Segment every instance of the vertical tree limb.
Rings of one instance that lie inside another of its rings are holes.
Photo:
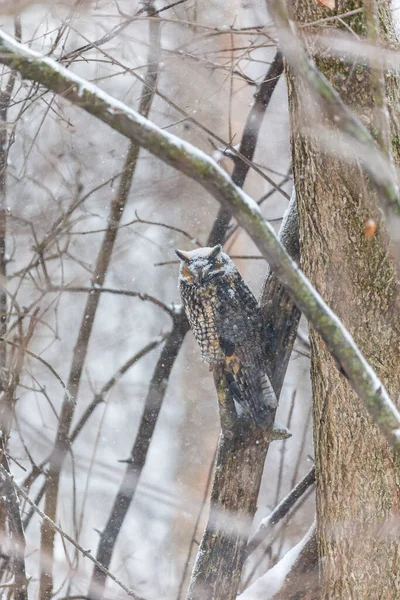
[[[14,596],[15,600],[28,600],[27,585],[28,585],[25,567],[25,537],[20,512],[20,503],[14,488],[7,478],[0,475],[0,482],[1,504],[5,506],[7,510],[7,516],[9,525],[10,539],[12,543],[12,550],[13,554],[11,558],[12,564],[12,570],[14,574]],[[1,460],[1,467],[8,473],[10,472],[8,461],[4,453]]]
[[[135,495],[140,477],[145,464],[149,448],[165,394],[169,378],[178,353],[184,338],[189,328],[186,318],[183,311],[175,316],[173,328],[163,348],[152,377],[144,406],[144,410],[122,481],[115,499],[106,525],[100,536],[100,541],[96,558],[104,567],[109,568],[116,541],[126,516],[128,510]],[[105,572],[95,566],[93,573],[88,596],[92,600],[96,600],[103,597],[106,578]]]
[[[281,52],[277,50],[275,57],[263,80],[254,96],[254,101],[248,114],[244,128],[239,150],[240,154],[250,161],[254,160],[253,159],[263,119],[273,93],[283,71],[283,58]],[[221,206],[208,238],[208,245],[213,246],[219,243],[224,239],[227,232],[232,215],[230,211],[225,207]],[[243,187],[243,185],[250,167],[248,163],[241,160],[240,157],[234,156],[234,168],[232,174],[232,182],[239,187]]]
[[[0,93],[0,338],[5,338],[7,333],[7,293],[6,289],[7,273],[6,238],[7,234],[7,166],[10,140],[8,134],[7,122],[15,83],[18,71],[12,69],[4,89]],[[9,432],[15,401],[15,393],[24,359],[24,349],[28,344],[32,336],[34,327],[34,319],[32,319],[25,338],[21,342],[22,347],[18,353],[14,372],[9,373],[7,367],[7,344],[0,341],[0,444],[1,464],[3,468],[10,472],[6,451],[8,443]],[[21,519],[19,502],[13,488],[4,479],[1,483],[2,492],[1,503],[5,506],[7,514],[4,522],[8,521],[12,544],[12,567],[15,583],[14,592],[16,600],[27,600],[27,581],[25,567],[25,538]],[[15,34],[16,40],[21,40],[21,24],[20,17],[16,15],[14,23]],[[3,530],[2,535],[7,535]]]
[[[101,294],[95,289],[103,286],[112,255],[113,249],[122,215],[127,202],[136,167],[140,149],[138,144],[131,142],[128,151],[120,181],[118,192],[111,203],[109,221],[98,256],[93,275],[93,292],[88,295],[76,344],[74,349],[71,369],[68,381],[68,389],[73,398],[72,402],[69,396],[64,397],[54,449],[51,456],[46,485],[45,513],[52,521],[56,521],[60,476],[63,463],[69,448],[69,433],[79,389],[91,334]],[[53,559],[55,534],[55,530],[44,520],[41,527],[41,545],[42,567],[40,582],[40,600],[50,600],[53,592],[53,577],[51,572]],[[150,24],[151,39],[150,43],[149,62],[146,78],[146,85],[142,93],[139,109],[140,115],[148,116],[153,98],[153,94],[148,91],[149,84],[153,90],[156,86],[158,74],[159,24],[158,19],[151,19]]]
[[[25,567],[25,535],[20,513],[20,505],[14,489],[7,478],[0,475],[0,512],[6,509],[6,514],[2,521],[3,525],[8,522],[12,552],[11,561],[15,582],[15,595],[18,600],[27,600],[27,579]],[[6,389],[1,392],[3,403],[8,407],[6,423],[8,427],[14,413],[15,395],[19,383],[27,348],[32,338],[37,321],[37,314],[40,309],[36,309],[30,320],[27,332],[19,345],[12,371],[12,375]],[[9,474],[10,470],[6,449],[8,429],[0,432],[1,453],[0,460],[2,468]],[[6,537],[7,533],[3,530],[2,535]]]
[[[4,90],[0,91],[0,338],[5,339],[7,332],[7,293],[6,289],[7,273],[6,240],[7,232],[7,169],[9,146],[9,140],[7,124],[10,105],[17,75],[17,71],[13,69],[10,74]],[[6,451],[12,410],[13,394],[15,388],[10,381],[10,374],[7,368],[7,344],[0,341],[0,428],[3,434],[1,445],[2,451]],[[15,34],[17,39],[21,40],[21,23],[19,17],[15,17]]]
[[[5,337],[7,329],[7,303],[6,280],[7,275],[6,270],[7,263],[6,256],[7,212],[7,166],[9,147],[8,130],[7,126],[8,116],[13,91],[17,75],[17,71],[12,69],[6,84],[5,89],[0,92],[0,337]],[[0,342],[0,389],[4,389],[3,378],[5,378],[6,360],[7,356],[6,349],[6,344]],[[16,39],[21,40],[21,26],[20,17],[15,17],[15,33]]]
[[[275,394],[279,397],[297,332],[300,314],[289,294],[282,285],[272,270],[268,268],[260,299],[260,305],[262,310],[266,334],[265,345],[267,364]],[[297,264],[300,260],[299,221],[296,200],[295,190],[293,190],[291,200],[284,216],[279,234],[280,240],[289,254]]]
[[[265,462],[270,442],[274,437],[272,425],[275,414],[272,414],[269,431],[244,422],[236,421],[236,430],[230,424],[220,436],[211,498],[210,513],[205,532],[198,551],[186,600],[234,600],[237,594],[246,553],[246,548],[249,530],[257,508],[257,501]],[[268,273],[262,297],[263,314],[268,331],[273,332],[277,326],[281,328],[276,344],[266,344],[270,377],[278,398],[279,396],[296,334],[300,313],[274,276]],[[296,202],[293,194],[279,237],[289,251],[294,252],[293,258],[298,259],[298,238]],[[220,404],[226,407],[222,409],[222,425],[235,419],[228,404],[232,402],[224,377],[217,375],[216,381]],[[275,440],[281,438],[278,431]]]

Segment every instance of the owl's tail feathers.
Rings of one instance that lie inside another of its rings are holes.
[[[261,378],[261,387],[263,399],[263,404],[267,406],[270,409],[276,409],[278,406],[278,401],[273,388],[270,380],[266,373]]]
[[[236,381],[232,373],[227,372],[226,375],[230,390],[236,403],[236,409],[239,415],[243,411],[247,412],[257,424],[264,425],[270,421],[272,413],[278,407],[278,402],[271,383],[267,375],[263,375],[257,382],[250,376],[254,374],[239,369],[236,373]]]
[[[258,387],[258,401],[249,403],[249,411],[256,423],[260,425],[264,425],[270,421],[273,413],[278,408],[278,401],[270,380],[267,374],[261,375],[261,391]]]

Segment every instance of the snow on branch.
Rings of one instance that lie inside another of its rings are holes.
[[[313,524],[301,541],[288,551],[282,559],[273,567],[258,579],[241,594],[238,596],[237,600],[272,600],[282,587],[285,581],[298,559],[301,553],[310,540],[315,530],[315,522]]]
[[[315,468],[314,465],[304,477],[275,508],[268,517],[261,520],[257,530],[249,540],[247,547],[247,557],[258,548],[258,547],[264,540],[267,534],[275,524],[279,522],[289,511],[294,505],[303,495],[315,481]]]
[[[357,155],[364,167],[376,189],[385,208],[393,211],[396,215],[400,215],[400,194],[393,165],[387,155],[380,150],[373,137],[367,128],[352,112],[344,103],[339,95],[327,79],[317,68],[307,54],[295,32],[289,19],[285,0],[268,0],[268,7],[278,28],[279,36],[279,44],[294,71],[306,81],[312,93],[330,121],[353,142]],[[376,55],[377,51],[375,47],[372,51]]]
[[[153,123],[97,87],[63,67],[54,60],[40,55],[0,31],[0,61],[18,71],[22,77],[37,82],[82,108],[125,136],[133,140],[157,157],[199,183],[230,211],[253,240],[297,305],[324,340],[330,351],[344,371],[354,389],[363,401],[368,411],[394,449],[400,449],[400,414],[388,395],[383,385],[365,359],[351,336],[289,256],[270,225],[263,218],[258,204],[238,187],[233,184],[229,176],[212,158],[189,143],[172,134],[162,130]]]

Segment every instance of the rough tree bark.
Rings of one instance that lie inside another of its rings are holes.
[[[293,164],[300,220],[302,268],[327,303],[343,322],[395,401],[400,398],[400,350],[399,306],[396,271],[377,198],[355,156],[350,162],[325,153],[317,137],[302,129],[308,95],[301,82],[288,72],[289,97],[292,128]],[[317,484],[318,545],[322,571],[322,598],[394,599],[400,597],[400,539],[396,522],[400,498],[398,462],[329,354],[321,338],[311,330],[312,363],[311,368],[314,408],[314,432]],[[317,65],[339,92],[344,100],[374,132],[369,69],[352,62],[334,58],[326,51],[317,57]],[[335,13],[320,6],[313,0],[294,0],[291,7],[293,20],[303,22],[313,22]],[[396,43],[392,18],[388,5],[380,4],[381,30],[385,35],[384,44]],[[389,108],[398,105],[399,87],[394,78],[386,78]],[[345,21],[360,36],[365,36],[364,15],[359,12]],[[337,15],[363,6],[362,2],[339,0],[336,4]],[[392,110],[391,122],[395,159],[398,160],[398,123]],[[378,224],[376,233],[371,238],[366,225],[370,218]],[[342,20],[329,22],[333,35],[338,27],[344,29]],[[300,29],[308,35],[317,33],[317,26]],[[331,132],[328,138],[332,145],[338,141]],[[319,124],[324,125],[324,116],[320,114]],[[307,43],[312,52],[312,42],[310,36]]]
[[[235,420],[236,430],[232,437],[221,434],[217,450],[216,465],[212,489],[209,519],[198,552],[192,574],[186,600],[231,600],[236,598],[246,552],[246,547],[250,525],[256,511],[258,497],[265,461],[273,436],[272,431]],[[266,346],[270,377],[277,397],[279,398],[297,330],[300,313],[273,273],[268,269],[260,300],[267,331]],[[295,260],[299,258],[298,222],[295,198],[293,197],[286,217],[281,226],[280,239]],[[222,428],[226,435],[232,423],[224,422],[224,412],[229,413],[228,404],[232,403],[232,399],[226,388],[225,376],[214,372],[215,382],[220,403],[227,410],[220,410]],[[269,425],[272,426],[275,414],[273,414]],[[284,437],[278,433],[275,439]]]

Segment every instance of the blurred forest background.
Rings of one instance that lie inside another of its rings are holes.
[[[217,401],[213,379],[179,311],[177,247],[186,250],[206,245],[220,206],[204,189],[85,112],[50,91],[3,66],[0,105],[0,259],[2,323],[0,349],[3,429],[9,432],[6,457],[10,471],[32,501],[77,542],[103,563],[100,540],[107,538],[111,572],[130,589],[145,599],[179,600],[185,597],[194,560],[207,520],[211,479],[220,429]],[[263,0],[193,0],[133,2],[129,0],[11,2],[0,1],[1,29],[40,54],[51,57],[122,102],[142,112],[163,129],[180,136],[213,157],[230,174],[234,167],[234,150],[238,148],[256,94],[277,58],[277,32]],[[268,455],[252,532],[313,467],[313,456],[309,345],[306,321],[301,321],[280,399],[276,422],[291,429],[291,439],[273,442]],[[293,190],[287,82],[279,74],[259,130],[255,154],[243,187],[260,204],[264,216],[278,231]],[[94,566],[80,551],[56,533],[54,555],[44,560],[53,536],[25,498],[20,501],[26,541],[25,560],[29,583],[27,597],[49,600],[49,582],[40,570],[54,572],[54,598],[87,598]],[[241,592],[277,562],[306,535],[315,517],[314,491],[311,478],[299,498],[247,561],[242,577]],[[232,221],[223,245],[256,296],[260,295],[268,266],[247,234]],[[7,523],[8,501],[3,495],[0,516],[3,531],[0,596],[13,597],[12,537]],[[108,578],[104,598],[127,598],[120,586]],[[326,0],[318,2],[322,16],[333,7]],[[170,342],[174,352],[162,353]]]

